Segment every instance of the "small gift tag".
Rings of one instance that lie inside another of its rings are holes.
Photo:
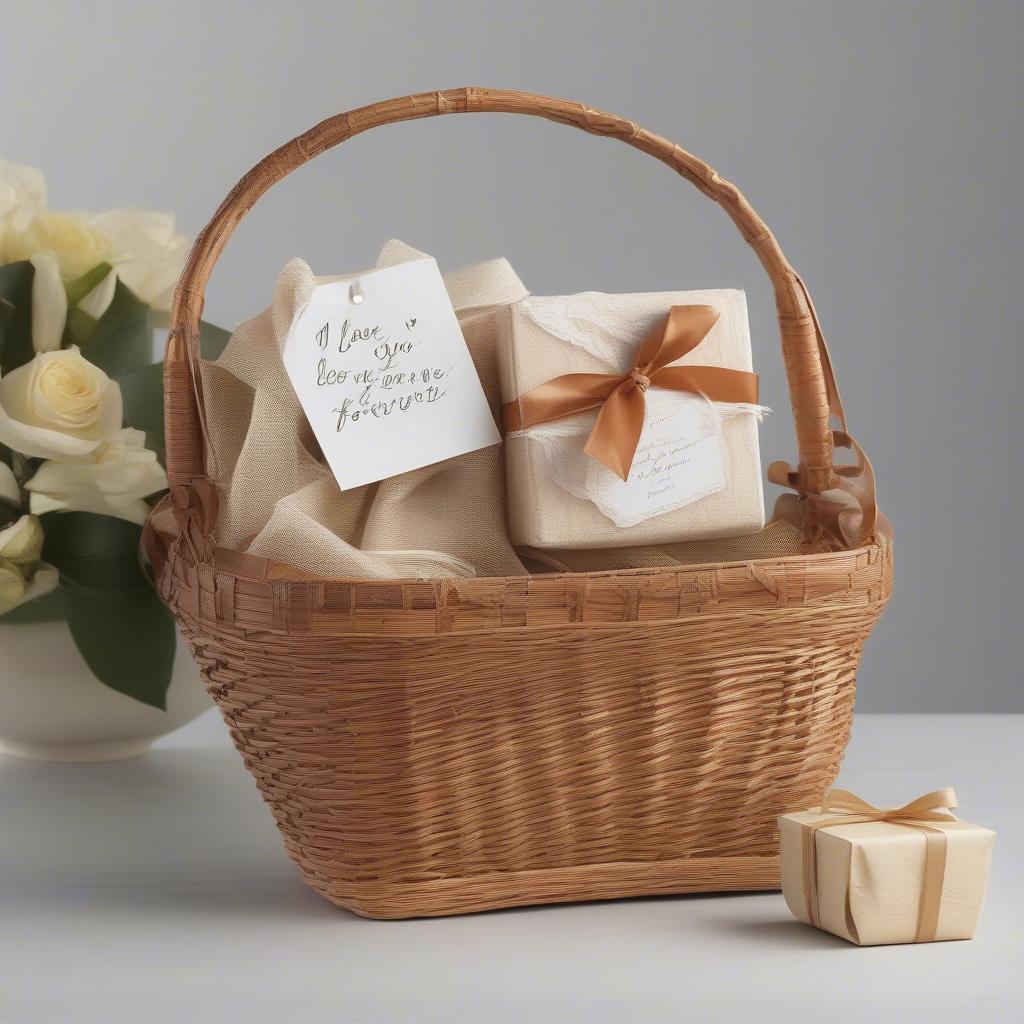
[[[620,525],[628,526],[664,513],[723,490],[726,485],[725,457],[720,418],[713,404],[701,395],[690,393],[668,394],[649,391],[647,415],[627,481],[623,481],[610,472],[606,501],[613,510],[612,518]]]
[[[671,393],[652,389],[647,394],[647,410],[643,428],[627,481],[623,480],[583,451],[594,417],[572,424],[570,436],[562,426],[551,424],[552,430],[539,429],[530,436],[548,452],[550,472],[557,483],[575,496],[591,501],[618,527],[626,528],[722,491],[726,486],[726,464],[720,417],[713,404],[701,395],[683,392]]]
[[[343,490],[390,477],[500,442],[499,435],[435,260],[424,258],[341,278],[316,286],[307,304],[299,310],[284,341],[282,355],[285,369],[330,467]]]

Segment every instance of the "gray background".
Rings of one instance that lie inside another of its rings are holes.
[[[1019,3],[569,2],[267,3],[64,3],[2,0],[4,57],[0,70],[0,154],[45,168],[56,208],[137,205],[175,210],[185,231],[195,233],[241,173],[265,153],[326,115],[394,95],[469,84],[519,88],[575,98],[638,120],[707,159],[744,190],[808,281],[829,336],[854,432],[872,455],[897,538],[897,594],[868,647],[859,686],[861,710],[1023,711],[1021,529],[1022,256],[1021,169],[1024,158],[1024,6]],[[504,253],[534,292],[743,286],[750,300],[756,360],[772,415],[761,433],[765,462],[795,454],[770,292],[762,270],[722,212],[656,162],[630,149],[534,119],[478,114],[383,128],[295,173],[244,222],[214,278],[207,317],[228,327],[266,305],[277,269],[294,254],[325,274],[367,266],[382,240],[395,235],[435,254],[446,268]]]

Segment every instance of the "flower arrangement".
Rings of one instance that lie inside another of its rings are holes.
[[[64,619],[87,665],[101,682],[146,704],[163,708],[176,646],[174,622],[154,593],[137,554],[141,529],[151,505],[168,485],[163,464],[162,367],[155,355],[154,330],[168,311],[172,292],[187,252],[187,240],[175,230],[172,215],[124,208],[97,214],[56,212],[47,208],[45,181],[40,170],[0,160],[0,643],[5,624]],[[214,358],[226,343],[228,332],[203,324],[203,354]]]

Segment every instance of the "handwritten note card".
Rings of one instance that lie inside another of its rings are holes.
[[[330,467],[343,490],[390,477],[500,442],[500,437],[435,261],[425,257],[317,285],[308,303],[298,313],[285,340],[282,355],[286,371]]]

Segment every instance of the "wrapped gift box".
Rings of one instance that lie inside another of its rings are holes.
[[[756,532],[765,525],[758,439],[759,407],[704,403],[720,421],[725,485],[680,506],[635,522],[616,500],[614,489],[622,490],[611,471],[583,451],[598,414],[592,411],[506,433],[505,444],[510,535],[515,544],[540,548],[604,548],[724,537]],[[512,404],[529,391],[561,375],[573,373],[622,373],[628,370],[640,345],[675,306],[713,306],[719,318],[697,347],[671,365],[700,365],[752,371],[751,350],[745,295],[736,289],[613,295],[591,292],[572,296],[528,297],[508,308],[498,338],[499,368],[503,402]],[[672,416],[674,408],[700,401],[694,394],[651,387],[647,393],[648,415]]]
[[[937,806],[955,806],[955,798],[948,796],[932,801],[932,808],[858,811],[849,808],[837,815],[836,808],[792,813],[779,817],[782,891],[788,907],[797,918],[860,945],[968,939],[974,934],[983,902],[995,832],[948,815],[938,818]],[[889,816],[889,820],[863,820],[880,814]],[[846,822],[829,823],[845,816]]]

